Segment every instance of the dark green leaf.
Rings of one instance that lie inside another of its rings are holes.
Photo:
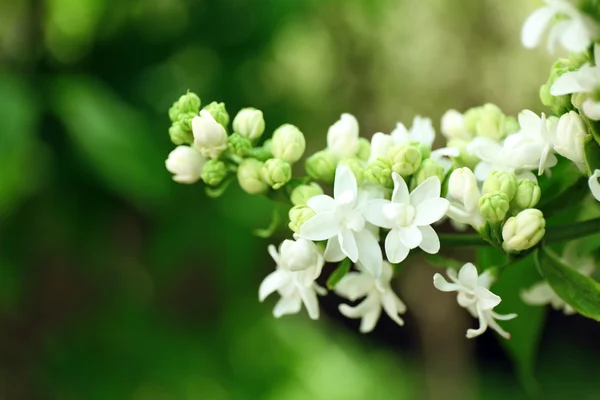
[[[327,280],[326,284],[329,290],[335,289],[335,287],[349,271],[351,264],[350,260],[347,258],[340,262],[340,263],[336,269],[332,273]]]
[[[592,279],[583,275],[571,268],[563,264],[556,254],[546,247],[536,252],[537,254],[536,260],[540,271],[554,291],[566,302],[582,315],[595,320],[600,321],[600,284]]]
[[[586,167],[588,175],[592,175],[595,170],[600,168],[600,145],[590,136],[586,141],[584,146],[585,154],[585,159]]]
[[[576,185],[579,180],[582,176],[582,174],[574,163],[567,159],[562,157],[558,157],[559,159],[556,166],[552,168],[552,176],[544,175],[539,178],[539,184],[541,191],[541,199],[537,207],[538,208],[543,210],[545,205],[551,204],[565,193],[569,192],[574,185]]]

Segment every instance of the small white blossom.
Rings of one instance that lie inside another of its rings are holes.
[[[345,113],[341,115],[341,118],[330,127],[327,134],[327,147],[333,155],[339,159],[343,159],[354,155],[357,153],[359,146],[359,127],[358,122],[353,115]]]
[[[600,45],[596,44],[594,48],[594,54],[595,58],[593,66],[588,63],[581,66],[578,70],[565,73],[556,79],[550,90],[551,95],[555,96],[559,96],[568,94],[583,93],[591,95],[582,103],[582,110],[587,117],[594,120],[600,120],[600,102],[594,101],[592,96],[600,87]]]
[[[587,131],[583,121],[577,112],[572,111],[562,115],[558,122],[554,150],[559,154],[575,163],[581,171],[585,171],[585,152],[584,147]]]
[[[504,338],[509,339],[510,335],[499,326],[496,320],[509,320],[515,318],[517,314],[510,314],[504,315],[498,314],[492,310],[501,303],[501,298],[490,291],[489,288],[494,280],[488,270],[479,276],[475,266],[471,263],[466,263],[457,274],[455,270],[448,269],[446,274],[452,282],[448,282],[441,274],[436,273],[433,278],[434,285],[438,290],[446,292],[456,291],[458,304],[469,311],[473,317],[478,318],[480,325],[478,329],[468,329],[466,334],[467,338],[473,338],[482,334],[486,331],[488,326],[500,334]]]
[[[298,313],[303,303],[311,319],[318,319],[319,313],[317,294],[323,295],[327,292],[315,283],[321,272],[325,260],[314,243],[308,241],[300,242],[295,242],[291,240],[287,240],[282,243],[279,254],[274,246],[270,245],[268,249],[271,256],[277,265],[276,270],[267,276],[262,282],[259,289],[259,298],[261,302],[272,293],[276,291],[280,294],[281,298],[277,303],[273,311],[274,316],[278,318],[284,315]]]
[[[468,224],[477,229],[484,224],[484,220],[480,214],[478,204],[481,194],[475,177],[472,171],[468,167],[465,167],[454,170],[450,176],[448,184],[448,194],[450,202],[447,214],[452,220],[462,224]]]
[[[441,122],[441,131],[444,136],[449,140],[453,139],[457,139],[470,140],[473,135],[469,133],[465,127],[464,122],[464,116],[458,110],[451,109],[446,112],[442,117]]]
[[[175,148],[169,155],[165,163],[167,170],[173,174],[174,174],[173,178],[176,182],[190,184],[197,182],[200,179],[206,159],[191,147],[182,145]]]
[[[371,139],[371,154],[369,160],[370,163],[378,158],[387,158],[389,150],[395,144],[394,139],[391,135],[386,134],[379,132],[373,135]]]
[[[596,169],[592,175],[590,177],[588,181],[589,187],[592,194],[596,200],[600,201],[600,183],[598,179],[600,178],[600,169]]]
[[[366,219],[374,225],[390,230],[385,240],[385,248],[387,257],[391,263],[398,263],[404,260],[408,255],[410,250],[419,247],[427,253],[434,254],[438,252],[440,247],[439,239],[435,231],[430,225],[439,220],[447,213],[449,202],[445,199],[440,197],[441,189],[441,183],[437,177],[428,178],[410,193],[406,183],[402,177],[394,172],[392,176],[394,183],[394,189],[391,200],[381,199],[370,200],[367,204],[365,215]]]
[[[336,170],[334,185],[334,197],[323,195],[314,196],[308,200],[307,205],[317,213],[300,227],[300,236],[313,241],[328,240],[327,247],[325,251],[325,260],[333,262],[340,261],[347,256],[355,263],[359,261],[375,276],[380,276],[382,267],[382,254],[376,237],[367,223],[363,214],[366,202],[375,192],[364,190],[359,191],[356,179],[350,168],[341,164]]]
[[[418,115],[414,117],[410,131],[409,132],[402,123],[397,123],[396,129],[390,134],[394,141],[394,144],[399,144],[408,143],[412,141],[421,143],[426,146],[431,147],[435,139],[435,131],[432,125],[431,119],[422,117]]]
[[[547,5],[537,10],[529,16],[524,25],[522,31],[522,39],[523,45],[527,48],[533,48],[538,46],[541,40],[543,34],[547,27],[557,15],[563,17],[552,27],[548,36],[548,51],[553,52],[558,41],[566,50],[577,53],[586,51],[594,39],[598,38],[598,30],[594,21],[588,16],[583,13],[569,0],[545,0]]]
[[[227,147],[227,134],[225,128],[215,120],[209,111],[205,110],[201,110],[199,116],[195,116],[192,120],[192,127],[194,139],[194,146],[204,157],[217,158]]]
[[[406,312],[406,306],[398,296],[391,289],[390,282],[392,278],[393,272],[392,266],[387,262],[383,262],[383,269],[381,277],[377,279],[367,271],[363,270],[358,263],[359,272],[349,272],[336,286],[334,290],[339,295],[353,301],[365,297],[361,303],[354,307],[342,303],[339,307],[340,312],[345,316],[349,318],[361,318],[360,332],[365,333],[372,331],[377,323],[383,309],[391,319],[399,325],[403,325],[405,321],[398,315]]]

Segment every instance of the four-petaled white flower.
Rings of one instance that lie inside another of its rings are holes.
[[[430,225],[439,220],[446,214],[449,204],[448,200],[440,197],[441,191],[441,183],[437,177],[428,178],[410,193],[406,183],[400,175],[393,173],[394,189],[391,200],[381,199],[375,199],[368,202],[365,213],[366,219],[374,225],[390,230],[385,240],[385,249],[388,260],[393,263],[399,263],[407,257],[410,250],[419,247],[427,253],[434,254],[439,251],[440,245],[439,239],[435,231]]]
[[[588,181],[589,187],[592,194],[596,200],[600,201],[600,184],[599,180],[600,176],[600,169],[596,169],[592,175],[590,177]]]
[[[384,262],[382,274],[379,279],[376,278],[358,264],[359,272],[349,272],[336,286],[334,290],[339,295],[353,301],[365,297],[361,303],[354,307],[344,304],[339,305],[339,311],[345,316],[349,318],[361,318],[360,332],[365,333],[372,331],[376,324],[381,314],[382,308],[393,321],[402,326],[404,322],[398,314],[402,314],[406,312],[406,306],[398,296],[391,289],[390,283],[393,273],[393,269],[389,263]]]
[[[194,149],[188,146],[181,145],[175,148],[169,155],[165,163],[167,170],[173,174],[174,174],[173,178],[176,182],[190,184],[197,182],[200,179],[206,159]]]
[[[600,120],[600,102],[593,100],[593,95],[600,87],[600,45],[595,44],[594,49],[594,67],[588,63],[581,66],[578,70],[565,73],[558,77],[552,86],[550,90],[551,95],[556,96],[578,93],[583,93],[591,95],[582,103],[582,110],[587,117],[594,120]]]
[[[509,339],[510,335],[499,326],[496,320],[509,320],[515,318],[516,314],[501,315],[492,310],[501,303],[501,298],[490,291],[489,288],[494,280],[488,270],[479,276],[475,266],[470,263],[466,263],[460,270],[457,276],[456,270],[448,269],[446,273],[452,282],[448,282],[441,274],[436,273],[433,278],[434,285],[439,291],[450,292],[454,291],[458,292],[457,301],[460,306],[465,308],[470,312],[473,317],[478,318],[480,325],[478,329],[468,329],[465,337],[472,338],[481,335],[486,331],[488,326],[500,334],[504,338]]]
[[[328,240],[325,252],[325,260],[335,262],[347,257],[355,263],[359,261],[375,276],[380,276],[382,267],[382,254],[376,237],[364,216],[365,205],[372,192],[358,190],[356,178],[350,169],[344,165],[339,165],[336,170],[334,185],[334,197],[323,195],[314,196],[308,200],[307,205],[317,213],[300,227],[300,237],[315,241]]]
[[[327,147],[333,155],[339,159],[343,159],[354,155],[357,153],[359,146],[359,127],[358,122],[353,115],[345,113],[341,115],[341,118],[330,127],[327,134]]]
[[[195,116],[192,120],[192,128],[194,139],[194,146],[200,153],[206,157],[214,158],[218,158],[221,153],[227,148],[227,133],[224,127],[216,121],[210,112],[206,110],[201,110],[199,116]]]
[[[522,42],[525,47],[530,48],[537,47],[546,28],[557,15],[563,17],[551,28],[548,38],[548,51],[553,52],[558,41],[566,50],[577,53],[586,51],[594,39],[598,38],[598,30],[594,21],[588,16],[583,13],[573,4],[568,0],[545,0],[547,5],[537,10],[529,16],[524,25],[522,31]]]
[[[277,303],[273,311],[274,316],[278,318],[284,315],[298,313],[303,303],[311,319],[318,319],[319,313],[317,294],[324,295],[327,291],[315,283],[321,272],[324,262],[323,257],[314,243],[303,239],[298,239],[297,241],[285,240],[280,247],[279,254],[273,245],[269,246],[268,251],[277,265],[276,270],[267,276],[262,282],[259,289],[259,298],[261,302],[272,293],[276,291],[280,294],[281,298]]]

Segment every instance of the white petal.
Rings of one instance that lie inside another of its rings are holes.
[[[408,204],[410,199],[409,195],[409,191],[406,183],[404,179],[400,175],[393,171],[392,176],[394,183],[394,188],[391,200],[392,202],[397,203]]]
[[[300,229],[300,236],[307,239],[315,241],[326,240],[338,234],[340,230],[340,226],[336,217],[333,212],[324,212],[315,215],[303,224]]]
[[[358,197],[357,196],[357,183],[356,179],[354,175],[348,166],[344,165],[341,165],[337,167],[335,174],[334,189],[334,198],[337,200],[341,199],[343,193],[349,192],[352,193],[354,198]]]
[[[494,319],[503,320],[511,320],[517,317],[518,315],[515,313],[508,314],[502,315],[504,314],[498,314],[492,311],[490,314]]]
[[[474,292],[474,294],[477,298],[477,302],[479,307],[483,310],[490,310],[497,306],[501,302],[501,298],[488,290],[488,289],[481,287],[477,287]]]
[[[600,169],[596,169],[592,175],[590,177],[588,181],[589,187],[592,194],[596,200],[600,201],[600,183],[598,180],[600,177]]]
[[[561,43],[564,48],[572,52],[578,53],[586,51],[591,42],[590,34],[586,25],[585,24],[583,19],[576,18],[571,21],[568,27],[561,36]]]
[[[374,283],[374,279],[367,273],[350,272],[335,286],[334,290],[337,294],[346,298],[353,302],[358,298],[366,296],[369,291],[373,288]]]
[[[583,102],[583,103],[582,107],[585,115],[589,118],[596,121],[600,120],[600,102],[593,101],[592,99],[588,99]]]
[[[436,289],[445,292],[459,291],[463,289],[463,287],[457,284],[448,282],[441,274],[437,273],[436,273],[433,278],[433,283]]]
[[[521,34],[521,38],[523,45],[527,48],[534,48],[540,43],[541,37],[548,24],[555,14],[555,10],[550,7],[543,7],[530,15],[525,22]]]
[[[458,274],[458,280],[461,284],[470,289],[475,289],[478,285],[478,272],[476,267],[471,263],[466,263],[461,268]]]
[[[300,310],[302,305],[302,301],[299,294],[295,293],[291,296],[283,297],[276,303],[273,312],[274,317],[278,318],[284,315],[298,313]]]
[[[289,273],[279,270],[271,273],[261,282],[259,289],[259,301],[264,301],[269,295],[277,290],[288,282],[290,277]]]
[[[550,287],[547,282],[542,281],[535,284],[527,290],[521,291],[520,295],[523,302],[529,305],[538,306],[549,304],[554,294],[553,290]]]
[[[406,309],[405,305],[401,301],[393,292],[389,291],[382,295],[381,301],[383,308],[388,316],[395,322],[401,326],[405,325],[403,319],[399,317],[398,313],[403,312],[398,307],[399,303],[402,305],[404,310]]]
[[[359,253],[355,237],[354,232],[348,229],[343,229],[338,236],[338,237],[342,251],[348,256],[352,262],[356,263],[359,257]]]
[[[339,240],[338,235],[336,235],[328,240],[324,254],[324,260],[328,262],[338,262],[343,260],[346,256],[342,250]]]
[[[280,258],[276,248],[274,245],[269,245],[268,247],[268,251],[271,256],[277,265],[281,264],[280,263]]]
[[[400,232],[396,229],[392,229],[388,234],[385,240],[385,249],[386,255],[389,261],[393,263],[399,263],[403,261],[408,256],[409,252],[409,248],[403,244],[400,238]]]
[[[437,254],[440,249],[440,243],[439,238],[437,234],[434,229],[430,226],[422,226],[418,228],[420,229],[422,236],[422,240],[419,246],[422,250],[430,254]]]
[[[561,39],[567,29],[568,29],[571,22],[570,20],[563,20],[558,22],[552,27],[548,36],[547,45],[548,52],[551,54],[554,53],[557,44]]]
[[[383,259],[380,247],[378,242],[374,235],[366,229],[355,233],[355,237],[359,252],[359,259],[365,268],[367,270],[375,277],[381,276]]]
[[[367,333],[372,331],[376,325],[380,317],[381,313],[381,308],[376,308],[371,311],[363,316],[360,326],[359,331],[362,333]]]
[[[299,291],[300,296],[304,304],[311,319],[315,320],[319,318],[319,308],[317,296],[315,292],[312,288],[300,288]]]
[[[557,78],[551,87],[550,92],[551,96],[559,96],[567,94],[577,93],[586,91],[586,88],[582,87],[577,78],[578,71],[571,71],[563,74]]]
[[[484,161],[482,161],[478,163],[473,171],[475,177],[476,177],[477,181],[481,182],[485,181],[485,180],[490,172],[494,169],[492,165],[492,164],[489,163]]]
[[[400,239],[404,245],[411,249],[418,247],[422,240],[422,236],[420,231],[416,225],[412,225],[410,226],[404,227],[397,229],[393,229],[399,232]]]
[[[487,330],[487,319],[485,315],[485,312],[478,307],[477,308],[477,313],[480,325],[481,326],[477,329],[468,329],[467,332],[466,337],[469,338],[473,338],[482,334]]]
[[[427,200],[432,199],[439,198],[441,193],[441,184],[439,178],[435,177],[429,177],[410,193],[410,204],[416,207],[423,202]]]
[[[416,215],[414,220],[414,224],[418,226],[422,226],[429,225],[440,220],[447,213],[449,206],[449,201],[443,198],[437,198],[429,199],[424,201],[416,206]]]
[[[383,209],[385,205],[390,204],[390,200],[380,199],[375,199],[377,200],[372,200],[367,203],[364,209],[364,216],[367,221],[376,226],[381,227],[387,229],[391,229],[394,225],[394,223],[384,216]]]
[[[317,213],[329,212],[334,210],[336,205],[335,200],[329,196],[325,195],[318,195],[313,197],[312,197],[307,201],[307,205]]]

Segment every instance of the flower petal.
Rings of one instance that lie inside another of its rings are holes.
[[[430,226],[420,226],[419,229],[422,235],[422,240],[419,246],[422,250],[430,254],[437,254],[440,249],[440,243],[439,238],[437,234],[434,229]]]
[[[359,232],[355,232],[355,237],[359,252],[359,259],[362,264],[373,276],[377,278],[381,276],[383,259],[381,250],[378,242],[374,235],[366,229]]]
[[[586,89],[582,86],[577,78],[579,71],[571,71],[563,74],[557,78],[553,84],[550,89],[550,94],[553,96],[559,96],[567,94],[577,93],[586,91]]]
[[[527,48],[535,48],[540,43],[542,35],[546,27],[555,14],[555,10],[550,7],[544,7],[538,10],[537,10],[528,17],[523,26],[521,34],[521,38],[523,45]]]
[[[416,215],[414,220],[414,224],[418,226],[422,226],[429,225],[440,220],[447,213],[449,206],[449,201],[443,198],[432,198],[424,201],[416,206]]]
[[[372,311],[364,315],[361,321],[359,329],[360,333],[367,333],[372,331],[375,327],[380,317],[381,313],[381,308],[377,308]]]
[[[298,293],[294,293],[292,296],[282,297],[276,304],[273,310],[274,317],[278,318],[284,315],[298,313],[301,309],[302,301]]]
[[[399,317],[399,313],[403,312],[402,309],[405,310],[406,308],[400,299],[392,292],[388,291],[381,296],[381,303],[387,315],[395,322],[401,326],[405,325],[403,319]],[[399,309],[398,305],[404,306],[403,308]]]
[[[357,182],[355,177],[351,170],[347,165],[341,165],[337,167],[335,174],[334,189],[334,197],[336,200],[340,199],[342,195],[346,192],[352,192],[354,200],[357,196]]]
[[[436,273],[433,278],[433,283],[435,288],[441,291],[446,292],[459,291],[463,289],[464,288],[460,285],[453,283],[448,282],[441,274],[437,273]]]
[[[310,288],[299,288],[299,294],[307,310],[308,314],[311,319],[315,320],[319,318],[319,306],[317,296],[314,290],[310,286]]]
[[[328,240],[324,254],[324,260],[328,262],[338,262],[343,260],[346,256],[342,250],[339,239],[337,234]]]
[[[585,23],[583,18],[575,18],[570,21],[570,23],[561,36],[560,41],[564,48],[575,53],[580,53],[586,51],[591,42],[590,33]]]
[[[359,256],[359,252],[354,234],[354,232],[348,229],[343,229],[338,236],[342,252],[348,256],[353,263],[357,263]]]
[[[370,200],[365,206],[363,214],[366,220],[372,224],[376,226],[381,227],[387,229],[391,229],[395,224],[386,217],[383,212],[384,205],[390,204],[390,200],[380,199],[376,199],[374,200]]]
[[[478,308],[479,306],[483,310],[490,310],[497,306],[501,302],[501,298],[493,293],[487,289],[482,287],[478,287],[474,289],[474,294],[477,299]]]
[[[440,181],[438,177],[433,176],[428,178],[413,190],[410,194],[410,204],[415,207],[427,200],[432,199],[439,198],[441,193],[441,185]]]
[[[477,313],[480,325],[481,326],[477,329],[468,329],[467,332],[466,337],[469,338],[473,338],[478,336],[484,333],[487,329],[488,323],[487,324],[487,319],[484,311],[479,307],[477,307]]]
[[[414,225],[409,225],[411,226],[403,227],[398,229],[402,243],[410,249],[413,249],[419,246],[422,241],[422,236],[421,232],[418,227]]]
[[[276,248],[274,245],[269,245],[268,247],[268,251],[271,256],[277,265],[281,264],[280,263],[280,258]]]
[[[388,234],[385,240],[385,249],[386,255],[389,261],[393,263],[399,263],[403,261],[408,256],[409,252],[409,248],[402,243],[399,230],[393,228]]]
[[[408,187],[404,179],[400,175],[395,172],[392,172],[392,176],[394,183],[394,188],[392,196],[391,201],[395,203],[405,204],[409,204],[409,200],[410,200]]]
[[[369,291],[373,288],[374,282],[373,278],[367,273],[350,272],[335,286],[334,290],[337,294],[350,300],[350,301],[354,301],[361,297],[366,296]]]
[[[303,224],[300,229],[300,236],[307,239],[315,241],[326,240],[338,234],[340,230],[340,226],[338,220],[333,212],[324,212],[315,215]]]
[[[290,278],[290,274],[282,270],[278,270],[271,273],[265,277],[261,284],[259,288],[259,300],[261,303],[264,299],[284,285],[288,282]]]
[[[466,263],[461,268],[458,274],[458,282],[470,290],[474,290],[478,285],[478,272],[476,267],[471,263]]]
[[[592,175],[590,177],[588,181],[589,187],[592,194],[596,200],[600,201],[600,183],[598,179],[600,178],[600,169],[596,169]]]
[[[331,197],[326,195],[318,195],[308,199],[307,204],[315,213],[332,212],[335,208],[336,204],[335,200]]]

